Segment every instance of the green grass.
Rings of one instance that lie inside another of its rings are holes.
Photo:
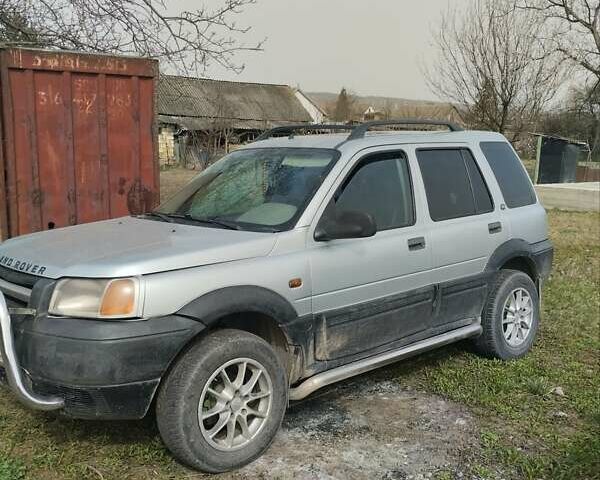
[[[452,346],[399,364],[381,373],[389,378],[390,374],[399,382],[413,385],[424,391],[438,394],[468,406],[476,417],[480,430],[481,450],[471,453],[472,474],[482,478],[495,478],[496,472],[502,472],[500,478],[570,480],[600,479],[600,381],[599,366],[600,218],[597,214],[550,212],[551,233],[556,249],[554,271],[544,290],[544,303],[540,335],[531,354],[519,361],[506,363],[479,358],[461,345]],[[75,421],[28,411],[18,406],[8,392],[0,391],[0,480],[43,479],[128,479],[187,478],[191,473],[177,465],[162,446],[153,421],[108,423]],[[453,472],[439,471],[434,478],[453,479]],[[559,385],[564,391],[564,397],[552,394],[551,390]]]
[[[600,373],[598,369],[600,346],[600,280],[600,250],[599,237],[600,219],[598,214],[550,212],[551,232],[556,249],[553,273],[544,290],[541,330],[533,351],[524,359],[507,363],[480,358],[456,346],[398,366],[398,381],[413,383],[420,388],[468,405],[478,415],[482,429],[483,464],[499,464],[510,469],[516,478],[537,479],[600,479]],[[550,392],[555,387],[561,387],[565,394],[564,398]]]
[[[12,459],[5,455],[0,454],[0,480],[21,480],[25,479],[25,468],[23,464],[18,460]]]

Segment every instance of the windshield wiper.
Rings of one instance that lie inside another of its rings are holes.
[[[243,230],[240,226],[233,222],[228,221],[215,218],[193,218],[194,220],[215,225],[220,226],[227,229],[234,230]]]
[[[156,212],[150,212],[144,215],[155,216],[167,222],[173,223],[175,219],[181,219],[193,222],[208,224],[231,230],[235,230],[240,231],[245,229],[236,223],[221,219],[217,217],[197,217],[190,214],[176,214],[174,213],[168,214]],[[260,230],[262,231],[274,233],[280,231],[274,228],[265,226],[261,226]]]
[[[142,215],[145,216],[150,216],[158,218],[165,222],[172,223],[173,223],[173,220],[170,215],[163,214],[158,212],[149,212]]]
[[[180,218],[195,222],[208,224],[218,226],[226,229],[235,230],[241,230],[241,227],[235,223],[222,220],[216,218],[202,217],[197,217],[190,214],[181,215],[179,214],[170,214],[169,216],[173,218]]]

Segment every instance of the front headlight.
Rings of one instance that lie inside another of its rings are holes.
[[[140,316],[140,287],[138,278],[127,278],[123,279],[66,279],[60,280],[55,288],[50,302],[49,313],[53,315],[60,316],[106,319],[117,318],[131,318]]]

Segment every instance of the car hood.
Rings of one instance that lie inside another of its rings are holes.
[[[0,266],[27,273],[53,278],[68,277],[120,277],[147,274],[251,258],[268,255],[275,245],[276,234],[241,231],[171,223],[131,217],[117,219],[40,232],[8,240],[0,245]]]

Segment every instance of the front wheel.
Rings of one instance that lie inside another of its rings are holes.
[[[167,377],[159,392],[156,411],[159,430],[165,444],[178,460],[192,468],[211,473],[217,473],[236,469],[256,459],[270,446],[280,426],[286,409],[288,388],[285,371],[275,351],[262,339],[246,332],[235,330],[222,330],[211,334],[192,346],[178,361]]]
[[[512,270],[501,270],[495,279],[486,305],[482,315],[482,335],[475,340],[475,346],[477,351],[485,356],[507,360],[519,358],[528,353],[532,346],[539,326],[540,305],[536,287],[530,277],[523,272]]]

